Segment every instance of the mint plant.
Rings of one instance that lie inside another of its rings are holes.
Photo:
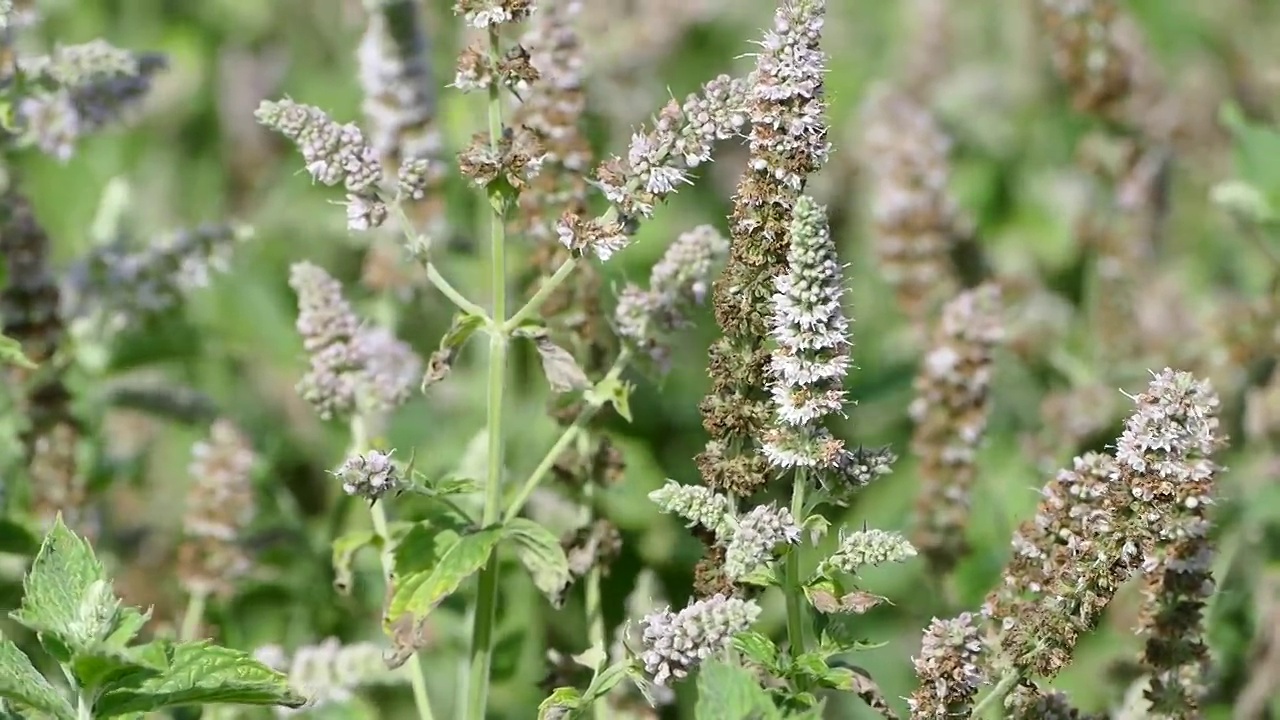
[[[47,678],[11,638],[0,636],[0,711],[3,717],[63,720],[89,720],[99,718],[140,718],[146,713],[176,706],[226,704],[300,707],[306,700],[290,689],[286,677],[245,653],[204,641],[138,640],[151,614],[122,604],[88,542],[70,531],[57,517],[24,580],[22,605],[9,615],[14,622],[34,633],[42,650],[61,671],[61,677]]]

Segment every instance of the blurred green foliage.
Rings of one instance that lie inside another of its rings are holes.
[[[352,55],[363,24],[358,3],[339,0],[204,0],[49,1],[50,20],[37,31],[48,40],[75,42],[103,36],[117,46],[164,51],[172,57],[139,123],[88,139],[67,165],[31,153],[19,161],[26,190],[63,261],[83,251],[104,186],[114,178],[125,178],[133,192],[128,227],[140,237],[206,220],[234,217],[254,225],[257,237],[239,251],[232,270],[173,314],[131,336],[111,364],[117,377],[161,378],[198,389],[250,433],[271,469],[262,481],[264,576],[227,606],[210,609],[226,643],[239,647],[371,636],[381,600],[375,557],[360,555],[353,598],[330,592],[329,515],[341,492],[322,472],[341,461],[347,429],[317,421],[291,390],[305,366],[286,279],[289,263],[306,258],[335,272],[366,311],[380,316],[395,304],[359,287],[362,243],[347,236],[334,196],[308,183],[297,157],[258,134],[251,113],[260,97],[284,95],[328,109],[337,120],[358,120],[360,96]],[[940,116],[957,141],[952,189],[977,221],[980,242],[999,269],[1031,272],[1069,288],[1081,260],[1062,194],[1054,189],[1089,121],[1074,113],[1052,82],[1025,3],[954,3],[954,62],[938,98]],[[873,259],[855,169],[860,105],[871,82],[895,76],[910,49],[904,3],[850,0],[831,3],[828,29],[830,118],[836,159],[820,183],[847,260],[857,370],[848,390],[859,403],[844,432],[861,443],[893,445],[904,457],[892,475],[869,488],[845,518],[850,527],[906,528],[916,489],[906,412],[918,357],[903,335],[904,321]],[[686,595],[701,547],[673,518],[661,516],[644,497],[669,477],[691,483],[704,437],[696,405],[706,390],[705,349],[716,331],[708,313],[674,359],[675,372],[657,383],[637,376],[632,422],[611,428],[627,459],[626,477],[602,501],[624,536],[624,555],[604,582],[608,622],[622,622],[624,600],[642,566],[658,570],[674,603]],[[1240,176],[1278,203],[1276,135],[1260,140],[1249,131],[1234,162],[1224,144],[1177,163],[1165,266],[1173,268],[1192,305],[1222,288],[1261,298],[1270,277],[1257,249],[1208,197],[1213,184]],[[974,552],[957,571],[957,600],[973,609],[999,578],[1013,528],[1031,513],[1046,475],[1026,452],[1021,439],[1038,431],[1040,398],[1067,380],[1043,377],[1002,356],[970,537]],[[1170,77],[1206,68],[1219,101],[1247,93],[1235,64],[1245,57],[1263,100],[1252,122],[1274,111],[1280,56],[1274,44],[1280,2],[1128,2]],[[1216,648],[1228,668],[1246,666],[1253,610],[1248,599],[1259,577],[1275,575],[1275,543],[1253,537],[1280,519],[1274,472],[1262,450],[1231,458],[1222,513],[1223,590],[1214,608]],[[587,646],[579,595],[554,612],[520,573],[507,573],[491,706],[494,717],[527,718],[542,698],[548,645],[577,653]],[[467,466],[483,419],[484,371],[472,347],[445,383],[402,409],[386,440],[430,476]],[[865,636],[887,644],[860,657],[891,699],[907,696],[915,683],[908,658],[919,649],[920,631],[941,608],[918,562],[866,573],[864,587],[893,601],[865,616]],[[200,424],[147,425],[143,459],[107,471],[137,496],[111,523],[116,531],[176,531],[191,444],[205,432]],[[674,49],[642,71],[678,97],[720,71],[742,67],[772,4],[736,3],[683,31]],[[637,243],[605,268],[611,284],[644,276],[671,237],[700,222],[722,225],[740,156],[726,154],[695,188],[682,192],[642,230]],[[1118,700],[1117,663],[1135,656],[1132,592],[1116,601],[1105,629],[1081,645],[1075,665],[1055,683],[1086,708],[1099,709]],[[556,435],[533,355],[519,356],[510,413],[512,475],[528,471]],[[461,26],[440,0],[431,9],[443,128],[455,148],[483,123],[479,101],[446,89]],[[446,718],[461,680],[457,663],[466,646],[463,606],[450,600],[434,626],[440,651],[426,654],[431,695]],[[451,311],[441,297],[423,292],[396,311],[401,336],[426,356],[448,326]],[[464,289],[484,288],[484,260],[464,232],[445,264]],[[602,111],[612,99],[592,91],[594,139],[599,149],[621,150],[630,128]],[[476,227],[479,202],[462,188],[450,188],[449,214],[459,228]],[[142,577],[162,606],[157,615],[181,611],[168,577]],[[875,717],[855,700],[838,699],[831,717]],[[392,719],[410,711],[381,691],[368,697]],[[782,604],[770,603],[761,632],[781,630]],[[1088,362],[1094,350],[1086,336],[1068,350]],[[682,717],[692,717],[693,688],[681,688]],[[1134,371],[1124,388],[1135,392],[1146,380]],[[375,717],[356,708],[332,717]]]

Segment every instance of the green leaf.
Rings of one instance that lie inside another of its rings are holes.
[[[361,549],[371,546],[376,547],[381,546],[381,539],[376,533],[369,531],[357,531],[344,534],[333,541],[332,546],[332,564],[335,576],[333,583],[335,589],[339,594],[348,595],[351,591],[353,579],[352,563],[355,557]]]
[[[205,640],[179,644],[151,643],[148,654],[164,661],[161,673],[134,686],[115,689],[103,694],[94,707],[95,717],[101,718],[151,711],[167,707],[211,703],[300,707],[306,700],[290,689],[285,675],[269,668],[242,651],[216,646]]]
[[[1280,207],[1280,163],[1275,162],[1280,156],[1280,133],[1274,129],[1250,123],[1235,104],[1226,104],[1220,110],[1220,120],[1233,134],[1236,171],[1240,179],[1258,189],[1266,198],[1270,208]]]
[[[460,312],[454,316],[451,326],[442,338],[438,349],[430,356],[420,389],[425,392],[427,388],[443,380],[451,370],[453,362],[461,348],[473,334],[485,324],[485,318],[472,314]]]
[[[450,542],[443,532],[433,537],[432,554],[428,556],[416,556],[403,550],[410,540],[396,550],[397,569],[390,598],[384,616],[384,623],[390,623],[408,612],[416,621],[424,618],[446,597],[456,591],[463,582],[486,564],[505,532],[502,526],[494,526],[456,537]]]
[[[538,588],[555,608],[563,607],[565,592],[573,581],[567,557],[559,541],[544,527],[526,518],[513,518],[506,526],[506,537],[512,541],[517,555]]]
[[[762,718],[774,718],[779,715],[768,692],[763,689],[754,674],[745,668],[716,660],[711,660],[700,666],[698,682],[698,699],[695,709],[695,720],[758,720]]]
[[[3,518],[0,522],[0,553],[6,553],[24,556],[32,556],[38,552],[41,544],[39,537],[24,526],[13,519]]]
[[[136,637],[151,616],[151,610],[144,612],[135,607],[123,606],[117,615],[113,629],[103,642],[105,647],[121,650],[125,649]]]
[[[602,406],[608,404],[612,405],[618,414],[629,423],[633,421],[629,405],[629,401],[632,385],[615,377],[606,377],[585,393],[585,399],[593,405]]]
[[[808,652],[794,659],[786,674],[788,677],[803,678],[809,684],[817,684],[822,687],[848,692],[854,690],[854,671],[846,667],[833,668],[828,665],[826,657],[820,652]]]
[[[134,686],[146,679],[160,674],[165,670],[164,666],[141,653],[131,653],[103,645],[97,648],[75,653],[70,662],[70,667],[80,686],[88,690],[94,691],[113,686]]]
[[[585,694],[585,701],[590,702],[607,695],[623,680],[627,677],[630,670],[634,664],[632,660],[624,660],[608,666],[596,673]]]
[[[749,631],[740,633],[733,638],[733,644],[736,650],[744,657],[760,665],[773,674],[780,674],[779,660],[780,652],[772,640],[760,633]]]
[[[90,649],[114,630],[119,601],[115,598],[102,566],[94,555],[89,544],[68,529],[59,516],[43,543],[24,582],[24,597],[20,608],[11,614],[12,619],[41,635],[41,642],[61,661],[69,660],[70,652]]]
[[[575,717],[580,709],[585,705],[581,693],[573,687],[561,687],[556,689],[538,705],[538,720],[548,720],[552,718],[559,720]]]
[[[527,338],[533,342],[542,362],[544,373],[553,392],[562,393],[585,389],[591,386],[590,381],[570,352],[559,346],[552,341],[547,330],[539,326],[523,326],[514,331],[514,335]]]
[[[34,369],[39,366],[28,358],[27,358],[22,349],[20,341],[1,334],[0,335],[0,364],[13,365],[29,369]]]
[[[76,712],[68,700],[36,670],[29,659],[15,644],[0,636],[0,698],[5,698],[19,704],[50,715],[61,720],[75,720]]]

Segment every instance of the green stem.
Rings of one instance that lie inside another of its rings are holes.
[[[801,586],[800,545],[789,548],[785,558],[785,567],[786,585],[785,589],[788,634],[792,657],[798,657],[806,651],[805,625],[804,610],[802,604],[803,592]],[[793,482],[793,490],[790,509],[795,523],[804,523],[805,483],[806,479],[802,471],[795,474]]]
[[[508,336],[502,319],[506,317],[506,283],[505,246],[506,208],[504,202],[494,202],[491,220],[491,313],[495,320],[491,329],[488,376],[486,425],[487,439],[487,475],[481,524],[486,527],[498,521],[501,513],[502,489],[502,474],[504,462],[503,411]],[[469,656],[470,665],[465,716],[468,720],[485,720],[492,654],[492,647],[499,583],[497,558],[492,556],[479,574]],[[496,151],[502,132],[502,118],[500,88],[495,82],[489,89],[488,117],[491,147]],[[496,58],[499,52],[499,36],[496,28],[490,28],[489,35],[490,54]]]
[[[194,640],[205,612],[207,594],[199,592],[194,592],[189,595],[188,600],[179,631],[179,640],[184,642]]]
[[[1003,700],[1013,689],[1023,677],[1023,672],[1019,669],[1014,669],[1006,672],[998,683],[975,707],[971,716],[975,718],[982,718],[993,710],[999,710],[997,717],[1003,718]]]
[[[461,310],[469,314],[484,318],[488,321],[488,316],[482,308],[469,300],[448,281],[431,261],[425,258],[425,253],[420,258],[424,264],[426,269],[428,280]],[[411,221],[402,203],[398,201],[388,203],[396,214],[398,219],[411,246],[418,237]]]
[[[563,263],[550,278],[543,282],[536,293],[503,325],[503,331],[509,333],[517,328],[526,320],[537,312],[554,291],[569,277],[579,261],[571,258]]]
[[[605,640],[605,626],[602,605],[602,593],[601,589],[602,571],[601,563],[597,562],[592,564],[586,577],[585,594],[585,611],[588,624],[588,637],[590,646],[599,648],[607,652],[608,650]],[[606,699],[601,696],[592,703],[592,714],[595,720],[607,720],[610,711]],[[585,499],[588,510],[588,519],[595,518],[594,502],[597,488],[591,480],[585,485]],[[602,668],[598,666],[592,670],[597,674]]]
[[[550,472],[556,462],[564,452],[579,436],[586,425],[604,405],[607,400],[605,397],[593,396],[571,424],[561,435],[543,457],[509,504],[503,517],[503,522],[508,522],[519,514],[532,493]],[[630,352],[624,349],[617,358],[602,383],[613,381],[619,377],[630,360]]]
[[[394,568],[394,549],[389,531],[387,514],[382,501],[377,501],[370,506],[370,513],[373,527],[376,534],[381,540],[381,549],[379,556],[382,568],[384,581],[389,589],[393,578]],[[419,720],[434,720],[434,715],[432,710],[420,657],[415,652],[406,663],[410,676],[410,681]],[[352,453],[362,453],[368,450],[370,443],[368,436],[368,426],[364,418],[357,416],[351,422]]]

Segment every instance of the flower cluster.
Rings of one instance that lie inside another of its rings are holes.
[[[344,644],[336,638],[330,637],[317,645],[300,647],[290,655],[283,647],[272,645],[260,647],[253,653],[256,659],[269,667],[287,675],[291,686],[308,698],[307,706],[294,710],[277,708],[277,717],[284,717],[350,701],[357,690],[368,687],[404,684],[407,677],[402,671],[388,669],[383,648],[371,642]]]
[[[684,485],[669,479],[663,487],[651,492],[649,497],[663,512],[676,515],[685,519],[692,525],[701,525],[719,536],[728,536],[732,531],[732,525],[730,521],[732,510],[728,497],[703,486]]]
[[[748,119],[743,111],[748,86],[744,80],[722,75],[705,84],[701,93],[690,94],[682,104],[673,100],[665,106],[654,121],[652,130],[641,130],[633,134],[626,158],[613,156],[596,169],[597,184],[613,205],[611,211],[600,217],[588,218],[570,210],[565,211],[556,226],[557,235],[565,246],[577,253],[591,251],[604,261],[628,243],[634,221],[651,215],[656,205],[675,192],[680,185],[690,182],[687,170],[711,160],[714,143],[741,133]]]
[[[620,294],[615,314],[617,331],[620,336],[664,368],[668,359],[671,334],[689,324],[686,313],[689,307],[702,304],[709,295],[712,277],[729,252],[729,242],[711,225],[703,225],[680,235],[652,270],[648,290],[629,283]]]
[[[821,564],[824,571],[835,571],[856,575],[860,568],[888,563],[901,563],[917,555],[917,551],[905,537],[898,533],[873,529],[844,534],[843,532],[837,550]]]
[[[19,58],[18,69],[29,82],[23,87],[40,88],[21,98],[15,109],[23,139],[63,162],[69,159],[78,140],[116,120],[145,96],[150,89],[153,76],[168,66],[165,57],[154,53],[138,53],[117,48],[101,39],[82,44],[57,46],[49,55]]]
[[[214,273],[227,272],[235,247],[252,237],[252,229],[246,226],[227,224],[207,224],[196,228],[169,233],[137,250],[120,241],[97,247],[83,256],[70,268],[65,285],[64,312],[76,331],[109,334],[133,328],[150,317],[176,306],[186,294],[208,286]]]
[[[843,413],[845,402],[844,379],[850,365],[848,323],[840,303],[845,291],[841,279],[841,269],[827,225],[824,207],[804,195],[794,205],[787,273],[777,277],[770,333],[779,346],[771,358],[769,372],[778,425],[767,434],[762,450],[775,467],[835,467],[843,451],[843,444],[831,436],[823,422],[828,415]]]
[[[296,324],[309,357],[310,367],[298,385],[298,391],[323,419],[360,412],[385,410],[396,406],[408,399],[421,366],[421,359],[406,345],[385,329],[365,327],[343,296],[341,285],[322,269],[307,262],[292,265],[289,283],[298,296],[299,312]]]
[[[982,685],[987,681],[985,668],[985,649],[979,629],[972,614],[965,613],[953,619],[934,619],[924,633],[920,653],[912,660],[920,686],[908,700],[912,718],[923,720],[940,720],[969,716],[974,699]]]
[[[747,630],[760,614],[762,609],[753,601],[721,595],[715,595],[707,599],[694,602],[677,613],[667,609],[647,615],[642,622],[642,641],[644,649],[640,659],[656,685],[664,686],[672,679],[681,679],[704,660],[729,648],[735,635]]]
[[[251,569],[251,562],[244,549],[243,537],[256,512],[253,472],[257,457],[248,438],[230,421],[221,418],[212,425],[208,438],[193,447],[189,472],[194,482],[188,491],[183,522],[184,541],[179,549],[179,578],[187,593],[198,596],[228,595],[236,589],[236,583]]]
[[[1134,512],[1144,543],[1144,604],[1138,632],[1146,639],[1141,661],[1152,675],[1147,693],[1153,713],[1177,716],[1197,707],[1206,689],[1204,679],[1209,657],[1204,634],[1204,608],[1215,587],[1211,571],[1214,558],[1207,513],[1214,500],[1214,478],[1220,467],[1210,458],[1224,444],[1217,415],[1220,400],[1207,381],[1167,368],[1154,376],[1147,390],[1135,398],[1136,408],[1116,444],[1117,477],[1126,483],[1135,502]]]
[[[780,4],[756,54],[756,67],[747,79],[745,113],[748,123],[748,167],[739,180],[730,221],[731,251],[725,270],[712,291],[715,316],[724,336],[710,347],[708,367],[713,389],[701,404],[703,423],[711,439],[696,461],[707,485],[750,497],[774,474],[769,458],[758,450],[777,414],[770,390],[781,385],[772,375],[768,341],[774,329],[772,304],[777,292],[774,279],[786,271],[792,216],[804,178],[818,170],[828,157],[824,91],[825,57],[820,46],[826,8],[822,0],[791,0]],[[769,443],[780,461],[799,455],[802,438],[787,428]],[[832,465],[840,457],[841,444],[829,443]]]
[[[342,484],[344,492],[349,495],[361,497],[371,502],[375,502],[390,492],[394,492],[402,487],[404,482],[399,469],[391,458],[391,454],[375,450],[366,453],[349,456],[333,474]]]
[[[758,505],[739,519],[726,546],[723,570],[730,579],[738,580],[763,567],[773,560],[776,547],[785,544],[797,544],[800,539],[800,528],[796,525],[795,518],[789,510],[771,505]]]

